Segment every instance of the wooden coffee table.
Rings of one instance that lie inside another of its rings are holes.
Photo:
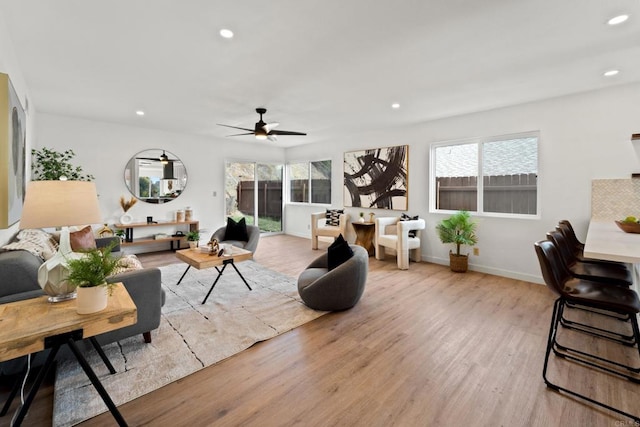
[[[194,267],[199,270],[213,267],[219,273],[201,304],[205,304],[228,264],[232,266],[250,291],[252,289],[235,265],[234,263],[252,259],[253,252],[237,247],[233,247],[231,255],[216,256],[218,255],[211,255],[207,253],[203,253],[198,250],[187,249],[176,251],[176,257],[189,265],[177,283],[179,285],[190,268]],[[222,268],[217,268],[222,265]]]

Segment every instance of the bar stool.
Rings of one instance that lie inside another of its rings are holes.
[[[612,284],[627,287],[632,286],[633,282],[632,272],[625,264],[613,264],[605,262],[598,262],[596,259],[591,262],[579,261],[562,231],[555,230],[547,233],[547,238],[554,243],[565,266],[570,272],[572,276],[577,278]]]
[[[585,395],[553,383],[547,376],[549,358],[552,351],[559,357],[584,364],[638,383],[640,380],[636,374],[640,373],[640,367],[630,366],[607,359],[594,354],[572,348],[557,342],[557,333],[566,303],[571,303],[596,309],[614,312],[627,317],[631,325],[633,340],[624,344],[638,346],[640,339],[640,331],[638,326],[637,315],[640,310],[640,300],[634,291],[621,286],[574,278],[565,267],[556,247],[552,241],[546,240],[534,244],[544,280],[548,288],[558,296],[554,304],[546,350],[543,371],[543,378],[547,387],[559,392],[566,393],[630,418],[636,422],[640,422],[640,417],[634,415]],[[637,352],[640,359],[640,345]],[[602,338],[610,338],[603,333]]]
[[[580,242],[578,239],[574,229],[568,220],[560,220],[556,229],[559,230],[565,237],[569,245],[573,250],[574,254],[578,260],[582,262],[599,263],[604,263],[627,268],[626,264],[621,262],[606,260],[602,260],[584,257],[584,243]]]

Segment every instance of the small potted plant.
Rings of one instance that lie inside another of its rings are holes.
[[[360,212],[359,215],[359,217],[358,222],[363,223],[365,222],[364,216],[364,212]]]
[[[125,238],[125,231],[121,229],[119,229],[115,231],[115,235],[120,238],[120,241],[123,242]]]
[[[115,272],[119,264],[121,257],[112,255],[112,250],[117,243],[117,241],[105,247],[86,250],[80,257],[69,259],[67,265],[69,272],[66,280],[73,285],[77,286],[77,312],[80,314],[87,314],[99,311],[105,308],[107,304],[107,292],[112,290],[112,285],[107,283],[106,279]]]
[[[468,268],[468,254],[461,254],[460,249],[461,245],[466,245],[471,246],[477,244],[477,237],[475,233],[476,223],[472,221],[469,212],[465,211],[459,211],[447,219],[442,220],[436,227],[437,232],[440,239],[443,243],[454,243],[457,252],[450,251],[450,267],[453,272],[466,272]]]
[[[195,249],[198,247],[200,236],[200,234],[198,230],[194,230],[196,231],[191,231],[186,234],[187,241],[189,242],[189,245],[191,249]]]

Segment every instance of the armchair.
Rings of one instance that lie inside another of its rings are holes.
[[[328,254],[324,253],[314,260],[300,275],[298,279],[298,292],[305,305],[315,310],[332,311],[345,310],[355,306],[360,299],[364,291],[367,279],[369,258],[368,252],[362,247],[355,245],[349,245],[353,252],[353,256],[332,270],[329,271]]]
[[[421,262],[421,254],[420,231],[425,228],[425,221],[422,219],[417,219],[405,221],[400,221],[400,217],[380,217],[375,220],[375,258],[382,261],[385,257],[385,248],[390,248],[395,250],[397,254],[397,264],[399,269],[406,271],[409,267],[410,252],[412,261]],[[409,236],[411,230],[415,230],[415,237]]]
[[[333,237],[334,239],[340,235],[346,236],[346,230],[348,219],[348,214],[344,213],[339,215],[339,225],[335,226],[325,224],[326,220],[326,212],[319,212],[311,214],[312,250],[318,250],[318,236],[324,236]]]
[[[230,240],[226,241],[224,240],[226,232],[226,226],[221,227],[214,232],[210,240],[214,238],[218,240],[219,242],[232,244],[234,246],[253,252],[255,252],[259,241],[260,235],[260,230],[258,226],[248,225],[246,227],[249,240],[248,241]]]

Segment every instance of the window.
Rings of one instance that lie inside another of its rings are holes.
[[[537,215],[537,193],[538,133],[528,133],[512,136],[506,136],[434,145],[431,152],[433,182],[431,206],[438,210],[465,210],[482,213]]]
[[[257,224],[262,232],[282,232],[283,165],[275,164],[267,164],[248,162],[226,162],[225,197],[226,215],[238,220],[244,217],[248,224]]]
[[[294,163],[289,165],[289,174],[290,202],[306,203],[331,204],[331,160],[299,163]]]

